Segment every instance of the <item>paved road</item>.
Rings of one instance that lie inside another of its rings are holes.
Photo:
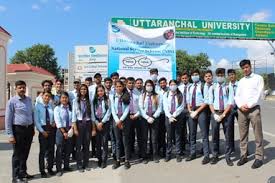
[[[100,183],[112,182],[117,183],[138,183],[142,182],[159,183],[178,183],[186,182],[199,183],[201,182],[206,183],[245,183],[249,182],[256,183],[263,183],[267,182],[268,178],[275,175],[275,134],[275,125],[274,121],[275,117],[275,101],[265,101],[262,109],[262,113],[265,142],[265,165],[261,168],[257,170],[253,170],[249,167],[253,164],[253,155],[250,156],[250,161],[245,165],[237,168],[236,163],[238,159],[238,152],[236,153],[235,164],[233,167],[228,167],[223,159],[216,165],[201,165],[202,158],[189,162],[176,163],[175,158],[166,164],[163,160],[158,164],[151,162],[147,165],[139,164],[133,164],[130,170],[126,170],[122,167],[115,171],[111,169],[111,165],[103,170],[96,168],[96,160],[92,158],[90,163],[93,168],[90,172],[80,173],[76,171],[64,174],[61,178],[53,177],[46,179],[41,179],[38,170],[38,152],[39,152],[37,136],[35,136],[28,162],[28,173],[36,175],[34,179],[29,182],[38,183],[50,182],[63,183],[74,183],[78,182],[85,183],[87,182]],[[2,131],[0,133],[0,183],[7,183],[11,181],[11,156],[12,150],[10,145],[6,143],[7,138]],[[249,151],[253,154],[255,146],[254,147],[253,141],[250,145]],[[236,139],[238,138],[238,128],[236,124],[235,128],[236,132]],[[252,129],[251,131],[249,139],[254,140]],[[236,140],[237,147],[239,142],[240,141]],[[112,163],[111,159],[108,163]],[[72,167],[75,167],[74,162]]]

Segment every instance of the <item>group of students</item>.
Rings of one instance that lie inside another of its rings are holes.
[[[53,83],[48,80],[42,82],[43,91],[36,99],[34,110],[34,123],[39,133],[38,139],[40,144],[39,161],[39,167],[42,177],[53,175],[61,176],[64,171],[72,171],[69,165],[71,153],[75,151],[77,169],[81,172],[89,171],[89,153],[91,138],[93,148],[96,152],[99,167],[103,168],[107,167],[108,151],[108,142],[111,141],[112,151],[114,162],[112,168],[117,169],[123,161],[125,169],[130,169],[130,160],[136,148],[135,141],[137,140],[137,153],[139,160],[145,164],[151,159],[157,164],[162,156],[167,163],[172,158],[173,146],[175,146],[176,161],[181,163],[187,143],[191,150],[185,161],[190,161],[197,158],[197,153],[203,153],[202,164],[216,164],[219,160],[220,128],[222,124],[225,137],[224,152],[227,165],[233,166],[233,162],[230,157],[235,150],[234,141],[234,119],[238,118],[240,133],[240,140],[241,158],[236,165],[241,166],[247,162],[247,144],[249,121],[255,129],[256,145],[256,159],[251,168],[257,168],[262,165],[263,155],[261,120],[258,114],[260,110],[259,103],[263,88],[263,82],[262,77],[251,72],[251,65],[249,60],[242,60],[240,64],[245,76],[239,83],[236,79],[235,70],[231,69],[227,71],[229,83],[226,78],[226,71],[223,67],[216,69],[216,82],[213,82],[213,75],[211,70],[205,71],[202,83],[201,74],[198,69],[191,71],[191,80],[187,72],[182,73],[177,80],[168,81],[163,77],[158,79],[158,69],[150,69],[150,79],[144,82],[141,78],[135,79],[131,77],[126,78],[120,77],[118,73],[112,73],[110,77],[104,79],[103,84],[101,74],[97,73],[94,77],[94,85],[91,78],[86,78],[85,84],[81,84],[79,80],[74,82],[74,90],[69,92],[62,91],[62,80],[57,80],[55,84],[56,92],[54,96],[51,91]],[[34,131],[31,99],[25,96],[26,85],[25,81],[16,81],[16,87],[17,95],[8,101],[6,115],[6,129],[10,137],[10,143],[14,143],[13,166],[13,179],[20,181],[27,178],[26,163]],[[197,150],[196,145],[198,135],[197,126],[201,128],[202,150]],[[209,136],[211,131],[212,143],[210,149]],[[47,162],[48,175],[45,171],[45,158]],[[56,164],[56,172],[53,171],[54,160]]]

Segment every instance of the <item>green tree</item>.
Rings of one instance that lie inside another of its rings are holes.
[[[27,48],[26,49],[17,51],[14,56],[9,61],[13,64],[25,63],[29,64],[43,68],[58,77],[60,76],[60,66],[58,66],[57,59],[55,56],[55,53],[53,49],[48,45],[40,44],[36,44],[31,47]]]
[[[211,66],[211,63],[207,54],[205,53],[200,53],[197,55],[189,55],[186,51],[182,50],[177,50],[176,54],[177,66],[177,72],[180,73],[184,71],[189,71],[189,72],[194,69],[198,69],[202,71],[208,70],[206,69]]]

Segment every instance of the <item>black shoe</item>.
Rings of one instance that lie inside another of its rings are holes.
[[[18,179],[14,179],[13,178],[12,183],[28,183],[28,182],[27,178],[16,178]]]
[[[228,157],[227,159],[226,157],[226,162],[228,166],[233,166],[234,164],[230,157]]]
[[[103,161],[101,165],[102,170],[103,169],[107,167],[107,165],[106,161]]]
[[[251,167],[252,169],[256,169],[261,167],[263,165],[263,161],[261,160],[256,159]]]
[[[180,155],[178,155],[177,157],[176,155],[176,160],[178,163],[183,161],[182,160],[182,159]]]
[[[77,170],[81,173],[85,172],[84,171],[84,170],[85,169],[81,168]]]
[[[248,162],[248,159],[246,157],[242,156],[239,161],[238,160],[237,166],[241,166]]]
[[[66,172],[70,172],[74,170],[73,169],[69,167],[67,167],[63,169],[65,173]]]
[[[34,177],[34,176],[27,173],[26,173],[24,177],[24,178],[29,179],[33,179]]]
[[[56,173],[57,178],[58,177],[61,177],[63,173],[60,171]]]
[[[48,174],[52,176],[56,175],[55,174],[55,172],[53,170],[49,169],[48,170]]]
[[[207,156],[205,156],[202,161],[202,165],[208,164],[210,162],[210,158]]]
[[[100,159],[98,162],[98,167],[101,167],[102,163],[102,161]]]
[[[119,161],[115,161],[115,162],[112,167],[112,169],[116,169],[120,167],[120,162]]]
[[[186,159],[186,161],[191,161],[195,159],[196,159],[196,155],[194,153],[193,155],[189,155]]]
[[[125,161],[124,167],[126,170],[130,168],[131,166],[129,161]]]
[[[164,161],[167,162],[169,162],[171,159],[171,157],[169,156],[167,156]]]
[[[214,165],[218,163],[219,159],[218,157],[213,157],[211,160],[210,164]]]
[[[143,159],[143,164],[148,164],[148,159],[146,158]]]
[[[41,172],[41,178],[47,178],[48,177],[46,172]]]
[[[153,159],[155,163],[159,163],[159,158],[158,157],[154,157]]]
[[[85,171],[91,171],[91,168],[87,167],[82,169],[85,169]]]

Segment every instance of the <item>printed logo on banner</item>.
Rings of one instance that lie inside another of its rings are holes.
[[[167,29],[164,33],[164,37],[166,40],[170,40],[174,39],[175,35],[174,30],[172,29],[168,30]]]
[[[90,54],[91,53],[95,53],[96,51],[97,50],[93,47],[89,47]]]
[[[116,33],[120,32],[120,30],[116,25],[112,25],[112,30],[115,34]]]

